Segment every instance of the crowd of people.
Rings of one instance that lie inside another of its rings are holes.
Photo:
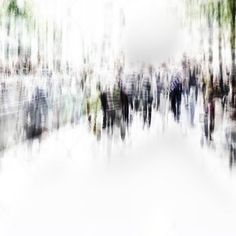
[[[42,70],[41,74],[22,74],[11,82],[10,75],[7,80],[1,80],[1,105],[0,124],[2,132],[1,139],[1,148],[7,147],[10,139],[12,143],[28,139],[33,139],[42,135],[45,131],[49,132],[68,124],[76,125],[80,123],[87,124],[90,131],[100,140],[104,134],[112,135],[115,129],[120,131],[120,138],[124,140],[135,115],[139,113],[142,118],[143,128],[151,128],[153,112],[158,112],[164,118],[168,116],[170,110],[174,119],[177,123],[181,122],[181,111],[184,106],[189,116],[189,123],[193,128],[198,120],[195,113],[197,104],[201,106],[204,126],[203,133],[205,142],[212,142],[215,125],[215,101],[220,101],[223,112],[233,111],[229,97],[232,89],[230,85],[230,75],[226,73],[223,83],[223,92],[220,86],[218,77],[207,69],[201,62],[184,57],[180,64],[174,64],[163,63],[157,66],[144,64],[137,70],[128,69],[123,66],[117,67],[112,74],[112,80],[106,80],[91,68],[84,69],[79,72],[71,71],[63,73],[54,73],[50,71]],[[234,111],[230,118],[235,119]]]
[[[115,77],[115,81],[111,86],[101,85],[100,81],[97,85],[97,92],[94,97],[97,102],[95,106],[88,99],[87,106],[87,114],[90,125],[100,138],[101,132],[100,126],[112,133],[115,126],[121,129],[121,137],[124,138],[125,134],[132,122],[133,117],[136,112],[142,114],[143,123],[143,127],[150,127],[152,119],[152,112],[157,110],[163,117],[167,116],[169,110],[172,112],[174,120],[178,123],[181,119],[181,108],[184,107],[188,114],[190,126],[194,127],[197,121],[196,116],[196,108],[197,104],[202,107],[201,113],[204,125],[204,137],[207,143],[213,141],[213,135],[215,124],[215,101],[219,101],[222,107],[223,112],[232,110],[229,97],[230,90],[229,75],[226,74],[226,78],[223,83],[223,94],[220,88],[219,80],[214,74],[207,70],[199,63],[194,60],[187,60],[185,57],[180,66],[169,67],[165,62],[156,68],[150,65],[144,66],[137,72],[125,73],[121,68]],[[102,110],[103,117],[100,125],[98,115],[98,110]],[[95,108],[93,119],[91,119],[93,113],[91,107]]]

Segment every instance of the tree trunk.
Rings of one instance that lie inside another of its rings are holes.
[[[6,53],[6,57],[7,61],[9,61],[10,47],[10,43],[9,42],[10,38],[11,24],[11,18],[12,17],[8,16],[7,23],[7,38]]]
[[[221,96],[223,96],[223,74],[222,57],[222,21],[221,12],[222,6],[220,0],[218,3],[218,26],[219,30],[218,39],[219,58],[219,81],[221,92]]]
[[[37,36],[37,44],[38,48],[37,49],[37,61],[38,67],[40,65],[41,61],[41,52],[40,54],[41,46],[40,48],[41,43],[40,30],[38,25]]]
[[[208,14],[208,23],[209,37],[208,41],[209,43],[209,47],[208,52],[209,56],[208,61],[209,59],[209,70],[210,74],[213,73],[212,62],[213,64],[213,22],[210,12]]]
[[[231,51],[232,67],[231,78],[232,92],[232,96],[231,103],[232,101],[232,105],[234,108],[236,104],[235,103],[234,99],[236,92],[236,74],[235,57],[235,47],[236,31],[235,26],[236,26],[235,22],[236,8],[236,1],[234,0],[228,0],[230,1],[231,19],[231,41],[230,39],[231,47]]]
[[[21,59],[22,53],[22,44],[21,40],[22,34],[21,36],[22,32],[21,30],[22,28],[22,22],[20,18],[21,17],[17,17],[15,23],[17,24],[18,32],[18,42],[17,53],[18,59]]]

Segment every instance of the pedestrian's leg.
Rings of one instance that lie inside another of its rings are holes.
[[[212,133],[214,132],[215,122],[215,108],[213,103],[211,103],[210,106],[210,138],[212,141]]]
[[[180,119],[180,110],[181,102],[177,100],[176,104],[177,106],[176,110],[177,109],[176,111],[177,119],[178,123]]]
[[[111,131],[113,134],[113,129],[115,117],[115,111],[113,111],[115,110],[111,111]]]
[[[107,129],[109,133],[110,125],[110,111],[108,111],[107,114]]]
[[[149,128],[151,124],[152,108],[152,104],[149,104],[148,111],[148,116]]]
[[[124,107],[124,120],[127,124],[128,122],[128,106],[125,102]]]
[[[133,112],[133,96],[130,96],[130,103],[131,109]]]
[[[105,129],[106,127],[107,114],[106,109],[103,109],[103,124],[102,128]]]
[[[145,102],[143,106],[143,118],[144,126],[146,124],[147,116],[147,103]]]
[[[176,119],[176,100],[174,95],[171,99],[171,105],[172,111],[174,115],[174,119]]]
[[[126,116],[127,126],[129,123],[129,105],[127,101],[126,108]]]
[[[191,103],[190,106],[190,121],[192,127],[194,124],[194,104]]]
[[[212,135],[214,131],[214,118],[212,115],[210,118],[210,140],[212,140]]]
[[[160,92],[158,92],[158,96],[157,99],[158,97],[157,104],[157,109],[159,109],[160,103]]]
[[[190,104],[190,121],[192,127],[193,125],[193,104]]]

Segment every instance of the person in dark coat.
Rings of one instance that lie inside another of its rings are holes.
[[[215,125],[215,92],[213,78],[214,80],[213,74],[210,75],[210,80],[208,88],[208,97],[207,112],[209,119],[209,138],[211,142],[212,140],[212,136],[214,131]]]
[[[98,87],[99,93],[100,91],[100,96],[101,104],[103,115],[103,119],[102,128],[105,129],[107,124],[107,110],[108,106],[107,101],[107,94],[106,92],[101,90],[101,87],[99,83]]]
[[[113,96],[113,92],[111,88],[109,88],[106,93],[107,101],[107,124],[108,132],[109,130],[112,134],[113,132],[113,127],[115,119],[115,110]]]
[[[46,96],[43,90],[38,87],[37,86],[30,102],[26,105],[25,110],[25,114],[24,119],[25,123],[25,127],[27,139],[31,139],[33,138],[40,137],[42,133],[46,128],[47,119],[48,115],[48,105],[47,101]]]
[[[129,120],[129,101],[127,91],[125,86],[121,86],[121,90],[120,95],[121,103],[122,115],[123,119],[128,126]]]
[[[156,77],[156,110],[158,110],[160,105],[160,98],[162,89],[161,78],[160,71]]]
[[[173,75],[172,78],[170,85],[170,94],[171,108],[174,115],[174,119],[178,122],[179,122],[180,116],[181,98],[182,94],[182,87],[181,78],[182,78],[180,73],[177,73]]]
[[[198,69],[195,65],[191,70],[190,68],[189,75],[189,92],[192,87],[195,91],[195,96],[197,102],[198,94],[198,80],[197,76],[199,69],[199,67]]]
[[[149,128],[151,124],[152,111],[153,93],[152,85],[151,80],[152,79],[148,76],[144,76],[142,83],[142,94],[143,112],[143,118],[144,126],[147,122]]]

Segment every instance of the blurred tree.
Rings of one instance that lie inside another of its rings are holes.
[[[208,36],[208,56],[209,70],[212,74],[213,50],[213,39],[214,21],[218,22],[217,23],[218,29],[218,42],[219,80],[221,91],[223,94],[223,70],[222,47],[222,41],[223,35],[225,30],[227,30],[227,26],[230,25],[230,40],[231,50],[232,68],[236,68],[235,67],[235,14],[236,14],[235,10],[236,0],[186,0],[188,15],[189,19],[193,19],[197,21],[203,19],[201,18],[206,18],[209,33]],[[232,87],[235,88],[235,76],[236,70],[232,69]]]
[[[236,75],[235,56],[235,48],[236,30],[235,26],[236,28],[236,1],[234,0],[227,0],[227,13],[228,19],[230,26],[230,39],[231,53],[231,57],[232,69],[231,74],[232,92],[232,97],[231,101],[233,106],[235,107],[236,105],[234,99],[235,101],[236,87]]]
[[[10,50],[10,45],[9,40],[11,31],[12,23],[16,24],[15,25],[18,29],[18,47],[17,49],[18,57],[20,57],[22,52],[22,43],[21,39],[22,37],[21,33],[22,28],[18,28],[19,27],[23,24],[24,20],[29,21],[32,15],[31,12],[30,5],[28,1],[24,0],[21,1],[22,4],[19,4],[19,0],[9,0],[5,2],[6,13],[7,17],[7,34],[8,40],[6,48],[6,56],[7,60],[9,60]]]

